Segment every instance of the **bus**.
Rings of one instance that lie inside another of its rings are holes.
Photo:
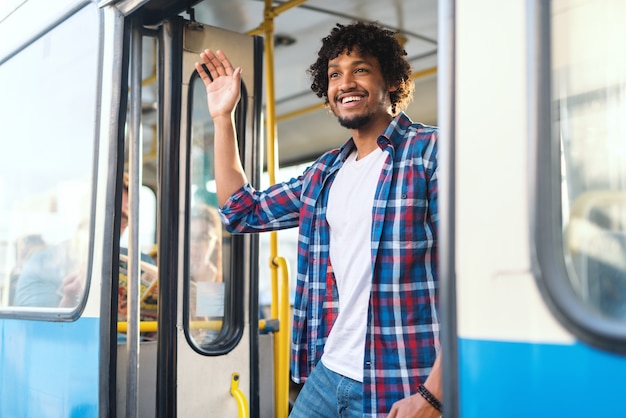
[[[324,36],[337,24],[356,20],[375,21],[397,33],[412,67],[416,96],[406,112],[413,120],[440,127],[439,306],[444,388],[444,417],[626,416],[626,406],[621,400],[626,372],[626,122],[625,4],[618,0],[397,0],[391,1],[259,0],[9,0],[0,5],[0,306],[0,418],[43,417],[286,417],[299,389],[289,378],[290,311],[293,298],[297,235],[291,230],[255,235],[230,234],[221,226],[214,182],[213,125],[207,109],[204,86],[193,66],[204,48],[221,49],[242,69],[242,97],[235,114],[241,157],[251,185],[260,188],[298,175],[323,152],[342,145],[349,137],[310,90],[306,73]]]

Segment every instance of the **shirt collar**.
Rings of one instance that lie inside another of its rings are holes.
[[[388,126],[378,138],[378,144],[380,148],[383,149],[390,143],[396,150],[404,139],[404,134],[406,130],[412,123],[411,119],[403,112],[399,112],[392,120]],[[347,158],[356,148],[352,136],[344,143],[340,149],[339,154],[341,163],[347,159]]]
[[[404,135],[407,129],[412,123],[411,119],[403,112],[399,112],[392,120],[388,126],[379,138],[379,145],[382,148],[385,142],[380,140],[383,138],[389,143],[396,149],[399,147],[404,140]]]

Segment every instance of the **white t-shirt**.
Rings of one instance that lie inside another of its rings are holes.
[[[372,276],[371,244],[373,201],[383,164],[388,154],[379,148],[375,150],[360,160],[356,160],[356,151],[349,156],[338,172],[331,187],[328,202],[327,218],[330,228],[330,241],[329,254],[336,280],[339,297],[339,313],[327,340],[322,358],[324,365],[331,370],[342,375],[363,382],[363,368],[365,340]]]

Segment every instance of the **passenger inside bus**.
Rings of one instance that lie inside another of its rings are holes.
[[[221,221],[216,208],[205,204],[197,204],[191,211],[190,225],[189,266],[190,294],[189,315],[192,322],[191,334],[196,342],[200,344],[211,342],[217,336],[221,326],[210,326],[210,319],[217,319],[216,324],[221,324],[224,306],[224,287],[222,271],[222,248],[221,244],[222,238]]]
[[[46,244],[41,235],[39,234],[30,234],[20,238],[16,241],[15,248],[16,258],[15,265],[11,271],[10,279],[9,300],[10,305],[14,305],[17,284],[19,277],[24,266],[30,257],[45,248]]]
[[[156,321],[158,312],[157,308],[158,296],[158,278],[156,262],[148,255],[141,251],[140,268],[140,320],[143,321]],[[127,320],[128,309],[127,300],[128,268],[128,249],[120,246],[119,282],[118,291],[118,321],[122,322]],[[122,203],[122,215],[120,227],[120,237],[126,231],[129,221],[128,191],[129,183],[128,173],[125,173],[123,180]],[[156,340],[157,333],[153,331],[141,332],[141,339],[144,341]],[[126,339],[124,334],[118,334],[118,343],[124,343]]]
[[[88,249],[89,235],[87,222],[81,222],[77,230],[71,239],[54,246],[48,247],[32,255],[24,265],[17,280],[15,299],[14,304],[18,306],[45,307],[72,307],[77,306],[83,293],[87,258],[84,252]]]
[[[216,209],[207,205],[199,204],[192,210],[190,224],[190,279],[194,282],[222,282],[221,259],[221,222]]]
[[[58,307],[71,308],[77,306],[84,292],[88,256],[84,253],[89,249],[89,234],[88,225],[85,220],[79,226],[73,238],[55,246],[51,246],[33,254],[24,265],[17,279],[15,299],[14,303],[18,306],[45,307]],[[148,255],[141,253],[142,284],[141,293],[141,316],[143,320],[156,320],[157,305],[156,264]],[[120,261],[118,299],[118,321],[126,321],[127,307],[126,294],[128,251],[123,246],[120,250]],[[121,236],[128,226],[128,175],[125,173],[123,180],[122,201],[120,229]],[[156,333],[146,333],[142,338],[154,338]]]

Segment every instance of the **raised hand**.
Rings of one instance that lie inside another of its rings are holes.
[[[208,48],[200,54],[201,62],[196,62],[195,67],[204,83],[206,87],[208,107],[211,115],[213,119],[223,116],[231,117],[232,112],[240,98],[241,67],[234,68],[224,53],[220,49],[214,53]],[[202,64],[206,65],[207,72]]]

